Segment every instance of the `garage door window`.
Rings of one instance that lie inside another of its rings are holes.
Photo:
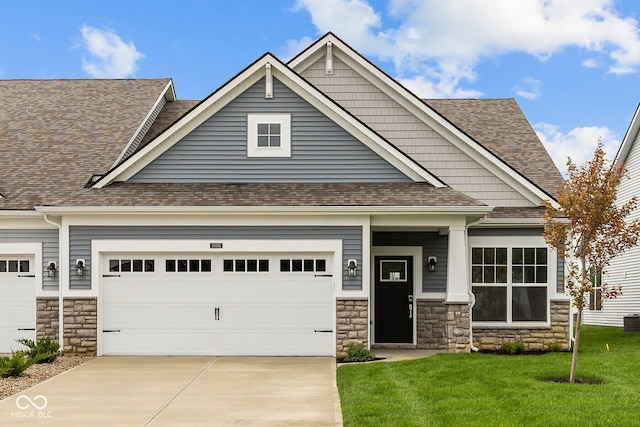
[[[280,259],[280,272],[326,272],[326,259]]]
[[[211,259],[168,259],[165,263],[166,272],[212,272],[212,264]]]
[[[30,262],[27,260],[0,260],[0,273],[15,272],[21,272],[28,273],[30,270]]]
[[[155,261],[152,259],[109,259],[109,272],[154,272],[155,268]]]
[[[223,272],[269,272],[269,259],[225,259],[223,262]]]

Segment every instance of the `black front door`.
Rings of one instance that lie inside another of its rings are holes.
[[[375,315],[374,326],[376,343],[413,343],[413,256],[376,256],[374,260],[375,264]]]

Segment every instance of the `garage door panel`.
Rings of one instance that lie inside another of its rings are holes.
[[[36,300],[35,296],[36,282],[33,272],[35,267],[33,255],[6,255],[0,254],[1,267],[0,272],[0,353],[6,353],[24,348],[14,340],[23,338],[35,340],[36,312]],[[11,266],[21,271],[7,271]]]
[[[334,323],[334,286],[332,277],[317,277],[311,272],[298,273],[280,272],[278,256],[266,254],[211,257],[211,255],[177,254],[166,255],[166,259],[197,259],[212,258],[212,272],[164,271],[165,256],[154,254],[141,254],[138,258],[155,259],[156,271],[148,273],[121,273],[119,277],[104,277],[101,286],[103,330],[122,330],[118,333],[103,333],[102,354],[168,354],[281,355],[332,355],[334,350],[333,333],[318,334],[313,331],[319,329],[332,331]],[[223,259],[232,259],[234,268],[250,263],[236,263],[235,259],[269,259],[270,272],[223,271]],[[323,258],[328,260],[328,269],[332,258],[324,253]]]

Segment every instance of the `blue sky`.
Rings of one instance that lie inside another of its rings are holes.
[[[201,99],[268,50],[285,61],[330,30],[422,97],[452,97],[515,98],[563,173],[567,155],[579,163],[589,158],[600,137],[610,158],[614,156],[640,100],[640,5],[634,0],[388,0],[332,0],[212,1],[196,0],[168,1],[60,1],[4,0],[0,28],[0,79],[173,77],[179,99]]]

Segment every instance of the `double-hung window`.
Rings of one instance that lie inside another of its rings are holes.
[[[550,255],[547,246],[501,245],[472,245],[471,250],[471,280],[475,303],[472,310],[472,318],[474,322],[483,322],[501,324],[548,323],[549,309],[549,292],[555,284],[551,282],[555,266],[550,263]]]
[[[291,157],[291,114],[248,114],[247,119],[247,157]]]
[[[590,273],[590,277],[592,285],[592,289],[589,295],[589,310],[594,311],[598,311],[602,310],[602,275],[600,271],[593,271],[593,269]]]

